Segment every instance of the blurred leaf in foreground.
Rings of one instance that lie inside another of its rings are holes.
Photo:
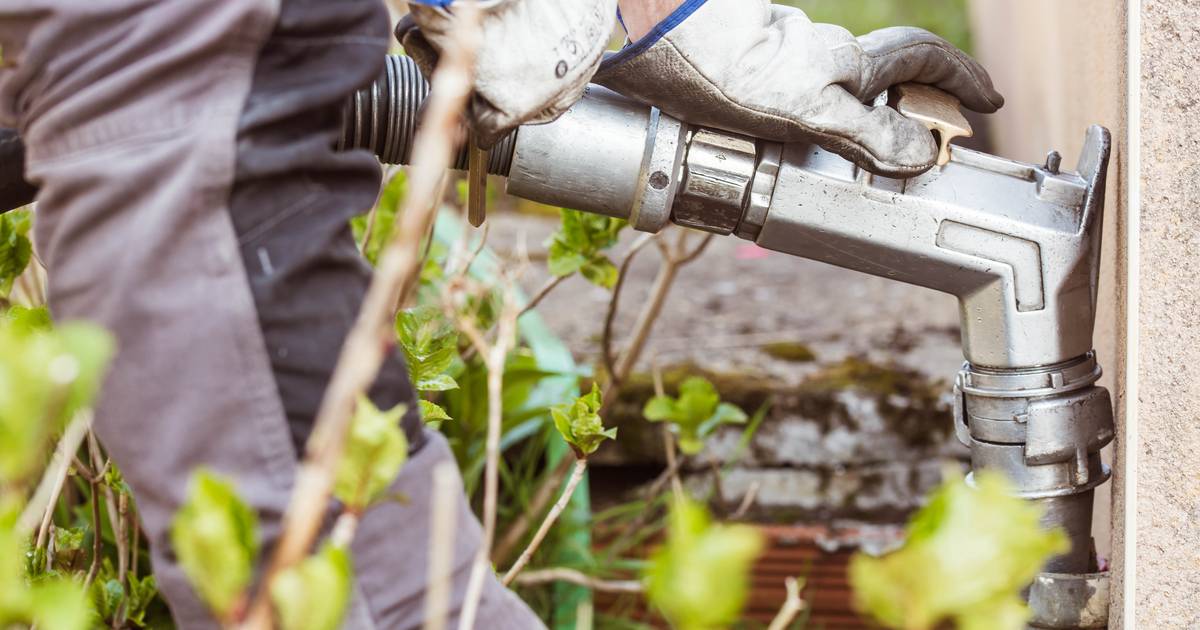
[[[583,458],[595,451],[605,439],[616,439],[617,428],[605,429],[598,413],[602,405],[602,397],[598,385],[593,383],[590,393],[577,398],[573,403],[550,409],[555,426],[564,439],[576,453],[578,457]]]
[[[400,422],[407,409],[405,405],[398,405],[387,411],[380,411],[367,396],[360,396],[351,425],[343,457],[339,464],[335,482],[334,495],[352,511],[360,514],[374,501],[384,494],[395,479],[408,456],[408,443]]]
[[[180,565],[200,596],[222,621],[233,619],[244,604],[245,591],[250,584],[258,548],[256,514],[238,496],[232,484],[208,471],[202,470],[193,475],[187,501],[176,514],[171,529],[171,541]]]
[[[904,547],[878,558],[859,553],[852,560],[848,572],[858,607],[887,627],[906,630],[928,630],[948,623],[965,630],[1022,630],[1029,613],[1017,593],[1030,582],[1047,559],[1070,548],[1065,534],[1059,530],[1045,531],[1039,523],[1043,511],[1037,506],[1012,496],[1012,486],[999,474],[986,472],[977,476],[974,489],[957,474],[952,474],[910,522]]]
[[[345,549],[326,544],[321,551],[280,574],[271,585],[271,598],[276,610],[282,630],[336,630],[342,622],[350,597],[352,574],[352,562],[349,554]]]
[[[716,388],[707,379],[692,376],[682,382],[678,399],[663,395],[652,398],[645,406],[643,412],[647,419],[654,422],[669,422],[679,437],[679,448],[686,454],[696,454],[703,448],[704,440],[721,424],[744,424],[748,417],[741,409],[731,404],[721,402]]]
[[[738,620],[749,590],[749,572],[754,561],[763,549],[762,533],[750,526],[713,524],[705,508],[687,499],[677,499],[670,510],[667,542],[650,556],[644,578],[649,599],[679,630],[708,630],[727,627]]]
[[[74,323],[47,330],[40,322],[40,316],[31,310],[11,318],[0,318],[0,480],[18,485],[45,463],[45,446],[75,412],[90,403],[100,384],[106,366],[114,348],[112,337],[101,328],[91,325]]]

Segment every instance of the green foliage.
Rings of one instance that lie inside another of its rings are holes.
[[[231,619],[243,604],[246,590],[253,577],[253,568],[258,551],[257,518],[253,510],[239,498],[232,484],[204,469],[193,474],[187,500],[175,516],[171,529],[171,542],[180,565],[200,596],[221,620]]]
[[[911,521],[903,548],[879,558],[856,554],[848,569],[858,606],[887,627],[908,630],[927,630],[949,623],[964,630],[1016,630],[1022,628],[1029,614],[1017,593],[1030,582],[1048,557],[1066,551],[1069,545],[1064,532],[1043,530],[1039,522],[1043,512],[1038,506],[1013,497],[1011,485],[999,474],[979,474],[974,489],[953,473]]]
[[[102,569],[91,586],[90,598],[96,615],[97,625],[125,627],[131,624],[138,627],[146,627],[148,610],[158,595],[156,580],[152,574],[139,578],[131,573],[127,574],[125,586],[118,578],[109,559],[105,557]]]
[[[352,575],[352,558],[347,550],[331,545],[325,545],[321,551],[280,574],[271,585],[271,596],[282,630],[335,630],[340,626],[350,599]]]
[[[47,630],[82,630],[88,627],[91,616],[91,609],[81,587],[67,579],[56,577],[43,577],[31,582],[26,576],[22,561],[26,556],[28,541],[16,530],[16,521],[19,510],[16,500],[0,498],[0,627],[5,628],[15,625],[34,625]]]
[[[648,598],[679,630],[709,630],[728,627],[738,619],[749,590],[749,571],[764,545],[761,533],[751,526],[713,524],[707,512],[702,506],[687,499],[677,499],[670,510],[666,543],[651,555],[644,576]]]
[[[927,29],[945,38],[957,46],[969,52],[971,47],[971,31],[966,0],[780,0],[784,3],[803,9],[812,21],[839,24],[858,36],[877,29],[894,26],[915,26]]]
[[[373,502],[382,496],[396,477],[408,457],[408,442],[399,422],[407,410],[405,405],[398,405],[385,412],[379,410],[365,394],[359,398],[349,432],[344,454],[338,469],[335,482],[334,494],[351,512],[362,513]]]
[[[11,291],[14,282],[26,268],[32,256],[32,245],[27,235],[31,224],[31,216],[28,210],[16,210],[0,215],[0,297],[7,297]]]
[[[555,427],[579,458],[583,458],[594,452],[605,439],[616,439],[617,431],[615,427],[606,430],[598,413],[602,405],[602,396],[598,385],[593,383],[590,393],[580,397],[571,403],[553,408],[551,412]]]
[[[53,330],[43,328],[38,315],[18,313],[15,317],[0,318],[0,478],[18,485],[39,469],[45,462],[44,448],[51,438],[77,410],[89,403],[97,390],[114,346],[111,336],[101,328],[84,324],[68,324]]]
[[[648,420],[655,422],[668,421],[678,436],[680,449],[686,454],[695,454],[702,450],[706,438],[721,424],[744,424],[748,418],[745,412],[731,404],[721,402],[719,394],[711,382],[701,377],[692,376],[681,382],[679,397],[655,396],[644,406],[643,413]]]
[[[606,288],[612,288],[616,282],[619,271],[603,252],[617,243],[619,232],[628,224],[622,220],[563,208],[561,212],[561,227],[546,243],[548,247],[548,270],[556,276],[566,276],[578,272],[593,284]]]
[[[405,356],[414,386],[420,392],[437,392],[458,388],[455,380],[446,373],[457,356],[457,333],[452,326],[437,309],[430,305],[401,311],[397,316],[396,326],[398,342]]]
[[[381,192],[380,197],[371,215],[366,215],[354,218],[351,223],[356,241],[362,244],[363,253],[372,266],[378,262],[378,257],[392,233],[399,208],[402,201],[407,193],[407,179],[404,171],[399,171],[386,185]],[[369,242],[363,243],[363,238],[369,238]],[[370,224],[370,235],[366,234]]]

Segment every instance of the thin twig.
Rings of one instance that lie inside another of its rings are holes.
[[[527,572],[517,577],[516,582],[521,585],[536,585],[559,581],[570,583],[586,587],[597,592],[620,593],[644,593],[644,584],[636,580],[604,580],[587,575],[577,570],[569,568],[551,568]]]
[[[447,47],[434,74],[420,130],[415,140],[413,154],[419,157],[411,167],[408,191],[399,227],[394,230],[386,245],[356,321],[346,339],[318,413],[305,458],[298,469],[290,501],[283,520],[282,532],[247,616],[246,627],[263,630],[271,627],[270,585],[279,574],[305,557],[315,540],[326,513],[338,465],[343,454],[347,430],[357,397],[372,384],[391,344],[391,324],[397,305],[410,293],[420,274],[421,240],[433,220],[445,174],[454,152],[460,117],[473,85],[472,71],[479,38],[479,13],[475,3],[466,3],[456,11],[455,45]]]
[[[17,531],[22,532],[30,532],[41,520],[36,546],[42,548],[55,505],[64,485],[70,466],[73,453],[78,450],[91,425],[92,415],[90,411],[83,411],[75,415],[66,428],[34,493],[19,517]]]
[[[544,298],[570,276],[554,276],[541,287],[538,291],[526,304],[517,316],[521,316],[537,307]]]
[[[97,480],[100,484],[100,488],[104,498],[109,524],[114,535],[119,531],[117,503],[110,485],[104,482],[103,477],[98,476]],[[109,460],[103,457],[101,448],[95,434],[89,431],[87,435],[88,453],[95,470],[106,470],[110,464]]]
[[[100,498],[99,477],[92,477],[88,481],[91,493],[91,510],[93,537],[92,554],[91,564],[84,582],[84,591],[88,589],[96,577],[100,568],[102,552],[102,526],[99,502]]]
[[[510,585],[528,563],[560,515],[567,505],[587,470],[587,458],[578,458],[576,462],[570,478],[560,497],[545,518],[529,544],[504,576],[502,582],[506,586]]]
[[[483,358],[487,371],[488,408],[483,515],[483,536],[469,577],[459,625],[460,630],[469,630],[473,628],[481,596],[484,579],[490,568],[490,551],[495,537],[496,519],[498,501],[500,442],[502,430],[504,368],[508,353],[515,341],[517,309],[511,288],[504,295],[502,311],[498,322],[496,340],[489,345],[469,317],[460,318],[460,327]]]
[[[796,617],[804,608],[804,601],[800,598],[801,582],[794,577],[788,577],[785,582],[787,597],[777,614],[769,625],[768,630],[784,630],[794,621]]]
[[[338,517],[335,522],[329,538],[331,545],[345,549],[349,549],[355,535],[359,521],[359,515],[351,510],[344,510]]]
[[[444,461],[436,466],[432,475],[430,530],[431,534],[425,603],[424,630],[445,630],[448,625],[448,617],[451,594],[451,581],[453,569],[455,525],[457,517],[457,503],[455,495],[462,488],[457,479],[457,470],[454,461]]]
[[[680,268],[680,262],[669,254],[664,257],[651,289],[649,298],[639,315],[630,340],[618,361],[613,374],[616,381],[620,382],[627,378],[640,356],[651,331],[661,312],[663,306]]]
[[[636,256],[656,235],[652,234],[643,234],[630,248],[620,266],[617,280],[612,291],[612,296],[607,310],[602,335],[602,356],[610,381],[610,387],[619,386],[621,381],[615,373],[615,354],[612,347],[613,338],[612,331],[618,309],[620,295],[633,260]]]
[[[556,490],[561,487],[571,468],[572,458],[564,455],[552,470],[548,471],[539,484],[530,502],[509,527],[502,539],[494,548],[491,555],[493,563],[500,565],[505,564],[536,519],[541,516],[553,498]]]
[[[732,520],[739,520],[745,517],[750,508],[754,505],[757,495],[761,488],[761,484],[755,480],[749,487],[735,511],[730,518]]]
[[[676,500],[682,500],[684,497],[683,487],[678,472],[679,465],[677,458],[674,436],[668,424],[664,423],[661,428],[667,465],[668,470],[672,471],[669,478],[671,483],[672,490]]]

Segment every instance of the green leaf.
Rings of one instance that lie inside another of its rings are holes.
[[[442,422],[452,420],[444,408],[432,402],[425,400],[418,400],[422,421],[426,424],[438,429]]]
[[[1068,539],[1061,530],[1046,531],[1040,526],[1041,507],[1014,497],[1011,485],[1001,475],[985,472],[977,475],[974,489],[953,472],[909,524],[905,546],[878,559],[860,553],[852,558],[848,572],[858,607],[887,627],[910,630],[931,629],[947,623],[960,628],[1003,630],[1024,628],[1028,613],[1018,595],[1051,556],[1069,549]]]
[[[607,289],[612,289],[615,285],[619,275],[618,269],[607,257],[597,257],[586,262],[580,269],[581,274],[591,283]]]
[[[748,420],[745,412],[730,403],[721,403],[719,394],[714,386],[704,378],[694,376],[686,379],[681,383],[679,397],[657,396],[648,401],[643,410],[643,415],[652,422],[668,422],[678,437],[680,450],[691,456],[701,451],[707,438],[722,424],[743,424]]]
[[[339,465],[335,482],[334,495],[350,510],[361,513],[374,501],[384,494],[396,477],[408,456],[408,443],[400,422],[407,409],[405,405],[398,405],[385,412],[380,410],[365,396],[360,396],[350,428],[344,455]]]
[[[459,388],[457,382],[451,376],[444,374],[438,374],[432,376],[414,380],[414,386],[418,391],[429,392],[435,392],[446,391]]]
[[[253,576],[253,569],[258,550],[256,514],[238,496],[231,483],[206,470],[199,470],[192,477],[187,500],[175,516],[171,529],[171,542],[180,565],[201,598],[221,620],[229,620],[242,603]]]
[[[13,283],[24,271],[32,256],[32,247],[27,235],[30,223],[30,213],[25,210],[18,210],[0,215],[0,296],[8,296],[11,291]]]
[[[26,334],[36,331],[48,331],[52,329],[52,320],[47,307],[26,308],[15,304],[3,313],[10,327],[19,334]]]
[[[445,373],[453,364],[457,356],[458,334],[439,310],[430,306],[404,310],[398,314],[396,322],[397,340],[404,354],[414,386],[419,391],[447,391],[458,387],[457,381]]]
[[[271,598],[279,619],[282,630],[335,630],[340,626],[350,599],[352,574],[352,561],[349,553],[344,549],[326,544],[321,551],[280,574],[271,585]]]
[[[99,386],[114,345],[111,336],[101,328],[84,324],[67,324],[51,330],[27,324],[25,319],[0,318],[0,480],[18,484],[44,465],[44,448],[75,412],[90,403]]]
[[[32,604],[31,619],[39,629],[50,630],[83,630],[89,627],[92,615],[92,611],[81,585],[68,580],[41,581],[32,586]]]
[[[589,213],[563,209],[561,213],[561,227],[547,242],[548,250],[547,269],[555,276],[565,276],[579,272],[592,283],[608,289],[615,285],[618,270],[603,252],[618,242],[620,231],[628,224],[622,220]]]
[[[706,510],[701,506],[687,499],[678,499],[673,503],[669,517],[667,542],[650,556],[644,575],[649,601],[661,611],[674,626],[683,630],[705,630],[728,627],[738,620],[749,590],[749,573],[754,561],[763,549],[762,533],[750,526],[713,524]]]
[[[605,429],[598,413],[602,405],[602,396],[597,384],[593,383],[591,391],[587,394],[578,398],[570,404],[559,406],[551,409],[551,414],[556,428],[564,439],[581,458],[593,453],[605,439],[616,439],[617,428]]]
[[[158,593],[156,580],[154,575],[147,575],[139,579],[130,572],[127,576],[127,583],[129,587],[129,594],[127,598],[125,614],[126,619],[132,622],[140,627],[144,625],[145,616],[148,608]]]

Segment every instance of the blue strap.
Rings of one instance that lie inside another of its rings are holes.
[[[660,22],[648,33],[636,42],[630,44],[615,54],[609,55],[601,62],[601,70],[611,68],[643,53],[683,22],[708,1],[706,0],[686,0],[666,18]]]
[[[411,2],[418,4],[440,7],[447,7],[455,0],[408,0]]]

